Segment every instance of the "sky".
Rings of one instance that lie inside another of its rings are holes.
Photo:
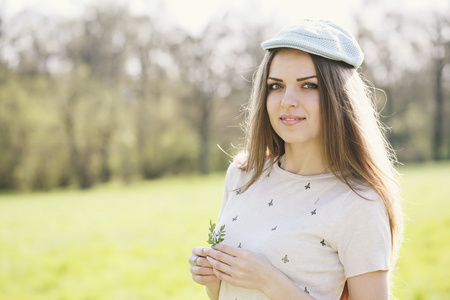
[[[0,11],[7,18],[21,11],[28,9],[35,10],[47,15],[56,15],[74,17],[81,14],[86,5],[115,2],[127,5],[132,12],[142,14],[156,14],[156,8],[163,4],[168,18],[178,25],[194,34],[199,34],[207,22],[219,16],[221,11],[227,10],[234,11],[252,18],[258,18],[262,20],[274,20],[282,26],[287,26],[302,18],[323,19],[328,19],[351,29],[354,25],[351,21],[351,15],[361,9],[361,0],[312,0],[306,1],[294,0],[164,0],[46,0],[0,0]],[[443,7],[448,6],[449,0],[372,0],[372,2],[381,2],[385,7],[394,6],[413,11],[419,14],[422,9],[429,7]]]

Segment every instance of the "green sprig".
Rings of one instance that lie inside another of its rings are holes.
[[[225,233],[225,224],[221,226],[221,227],[217,233],[215,232],[216,224],[212,223],[211,219],[210,221],[210,225],[208,237],[208,241],[207,241],[211,246],[212,247],[217,244],[223,241],[224,241]]]

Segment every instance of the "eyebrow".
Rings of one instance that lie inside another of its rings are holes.
[[[301,78],[297,78],[296,81],[298,82],[302,81],[316,77],[317,78],[316,74],[311,76]],[[282,82],[284,81],[281,79],[270,77],[267,78],[275,81]]]

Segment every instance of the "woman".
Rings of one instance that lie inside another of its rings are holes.
[[[236,157],[227,172],[223,202],[217,228],[225,224],[226,235],[224,241],[211,248],[195,247],[189,260],[194,281],[205,286],[209,297],[215,299],[389,299],[389,271],[393,268],[402,233],[402,214],[399,203],[399,191],[393,153],[382,133],[371,95],[357,71],[363,59],[363,54],[353,36],[342,28],[329,22],[305,20],[298,24],[284,29],[262,45],[267,52],[256,74],[249,110],[244,151]]]

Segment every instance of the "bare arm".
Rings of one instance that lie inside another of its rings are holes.
[[[389,278],[388,271],[376,271],[352,277],[347,279],[349,295],[350,300],[357,300],[361,299],[368,300],[389,300]]]
[[[215,286],[208,285],[206,286],[206,290],[208,297],[212,300],[218,300],[219,296],[220,286],[220,281],[219,283],[214,285]]]

